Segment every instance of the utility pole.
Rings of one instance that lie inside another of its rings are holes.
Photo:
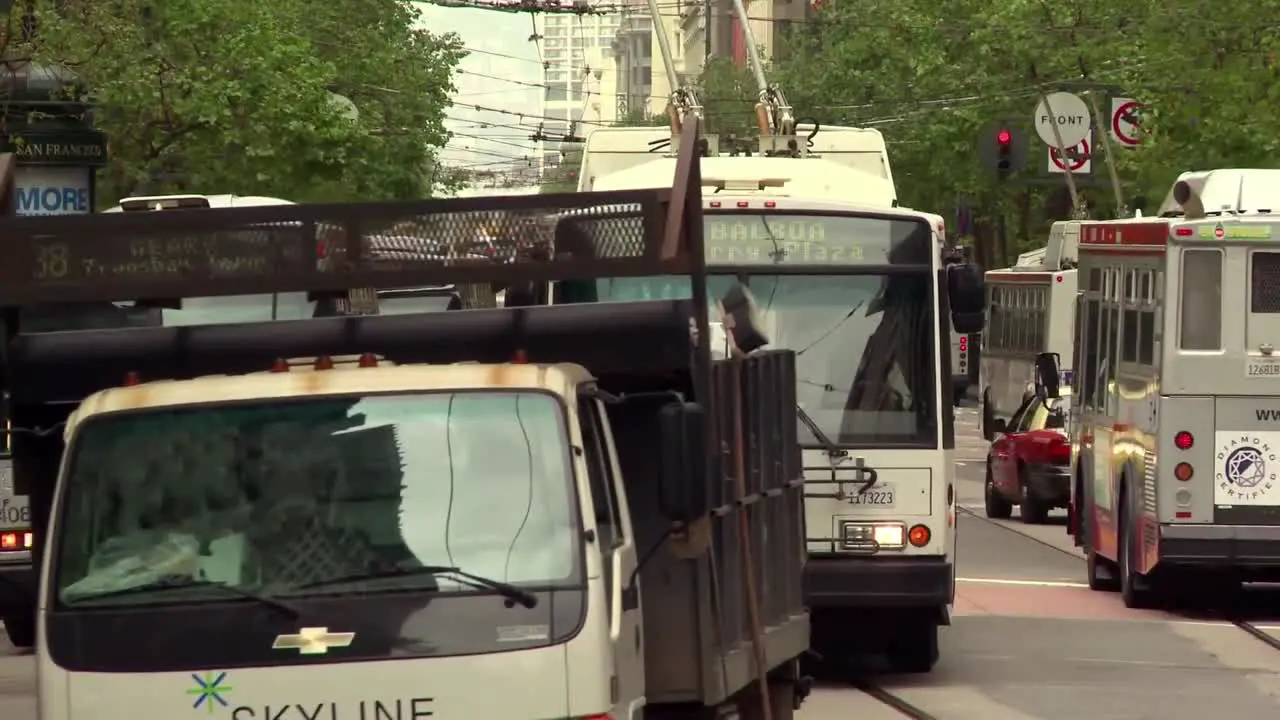
[[[1055,144],[1064,169],[1064,176],[1070,197],[1073,210],[1073,216],[1077,219],[1081,219],[1084,211],[1079,196],[1067,154],[1067,149],[1062,138],[1061,130],[1057,121],[1057,116],[1051,107],[1049,98],[1050,94],[1047,90],[1042,93],[1042,102],[1049,117],[1049,123],[1055,140]]]
[[[704,0],[703,14],[704,48],[704,58],[702,66],[704,73],[708,65],[712,56],[712,34],[714,26],[713,19],[713,0]]]
[[[1116,166],[1114,152],[1111,145],[1108,128],[1110,124],[1104,124],[1097,98],[1096,93],[1088,91],[1087,95],[1094,119],[1094,124],[1098,129],[1098,133],[1104,152],[1107,167],[1114,194],[1115,204],[1115,214],[1117,218],[1124,218],[1128,213],[1124,203],[1123,192]]]

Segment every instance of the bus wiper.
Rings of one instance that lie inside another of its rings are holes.
[[[798,418],[824,447],[828,457],[834,462],[849,457],[849,452],[838,447],[821,429],[811,416],[797,403],[796,408]]]
[[[538,602],[537,596],[530,592],[512,584],[467,572],[456,566],[442,565],[427,565],[412,567],[395,567],[376,569],[366,572],[318,581],[299,586],[299,590],[312,589],[320,587],[369,580],[443,574],[456,576],[465,584],[494,591],[503,597],[518,603],[527,608],[534,608]]]
[[[100,593],[91,593],[73,598],[73,602],[81,600],[89,600],[94,601],[105,598],[116,597],[153,592],[161,592],[178,589],[203,588],[215,588],[229,594],[254,601],[260,604],[277,610],[295,619],[301,616],[301,612],[288,603],[222,582],[182,575],[167,575],[147,583]]]

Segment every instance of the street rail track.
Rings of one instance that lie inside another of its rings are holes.
[[[1260,628],[1250,621],[1239,617],[1241,611],[1229,609],[1222,613],[1222,619],[1259,641],[1280,652],[1280,639]],[[1036,537],[1020,532],[1016,529],[1003,523],[997,522],[978,513],[964,508],[957,508],[959,512],[1063,554],[1078,560],[1083,560],[1079,555]]]
[[[1280,650],[1280,638],[1275,637],[1263,630],[1257,627],[1247,620],[1236,619],[1231,621],[1233,625],[1247,633],[1256,639],[1276,650]]]
[[[882,704],[892,708],[904,717],[914,720],[938,720],[935,716],[904,699],[871,682],[859,680],[854,683],[854,687]]]

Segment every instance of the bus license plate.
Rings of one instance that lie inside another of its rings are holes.
[[[1249,358],[1246,362],[1246,377],[1275,377],[1280,378],[1280,357],[1274,358]]]
[[[851,505],[860,506],[892,508],[896,502],[896,492],[893,486],[878,482],[875,486],[860,493],[855,490],[848,500]]]

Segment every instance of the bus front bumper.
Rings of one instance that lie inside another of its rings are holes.
[[[895,557],[882,555],[870,556],[810,553],[804,573],[804,598],[809,608],[868,607],[894,608],[943,606],[952,602],[954,597],[954,566],[947,558],[939,556]]]
[[[1254,568],[1280,571],[1280,525],[1165,524],[1160,525],[1160,564],[1175,566],[1210,566],[1216,568]]]

